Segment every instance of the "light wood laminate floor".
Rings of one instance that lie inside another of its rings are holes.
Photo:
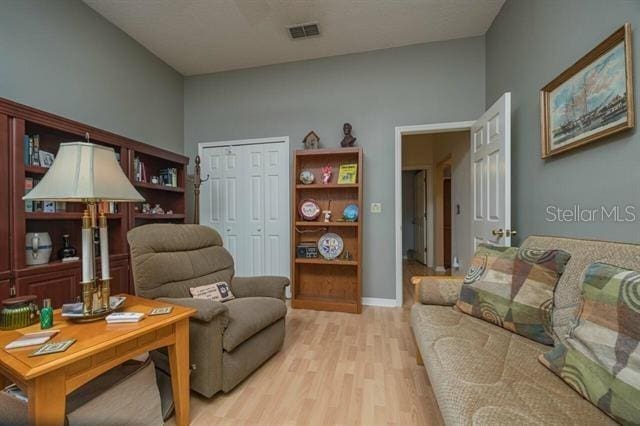
[[[409,321],[409,309],[413,301],[413,291],[408,280],[411,275],[418,275],[418,265],[405,271],[405,302],[403,308],[364,307],[362,315],[288,309],[286,337],[283,349],[229,394],[218,394],[209,400],[192,393],[191,410],[192,425],[233,424],[275,424],[279,425],[310,424],[314,425],[357,424],[439,425],[443,423],[424,368],[416,365],[414,344]],[[168,424],[174,424],[172,418]]]

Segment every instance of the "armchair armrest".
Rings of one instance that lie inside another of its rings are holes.
[[[285,300],[285,294],[284,290],[290,283],[289,279],[285,277],[271,276],[263,276],[261,277],[234,277],[231,282],[231,289],[235,296],[240,298],[247,297],[270,297]]]
[[[197,311],[193,318],[205,322],[211,322],[215,317],[226,314],[229,308],[220,302],[207,299],[199,299],[186,297],[188,298],[158,298],[156,300],[168,303],[185,306],[196,309]]]
[[[424,304],[433,305],[454,306],[459,296],[463,282],[464,277],[440,276],[415,276],[410,280],[415,287],[414,297],[416,302]]]

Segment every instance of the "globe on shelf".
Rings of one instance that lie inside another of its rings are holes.
[[[358,206],[355,204],[349,204],[344,208],[343,213],[343,218],[344,220],[349,222],[353,222],[357,221],[359,212]]]
[[[314,182],[315,178],[314,174],[311,171],[307,170],[302,170],[299,176],[299,179],[301,183],[306,185],[311,184]]]

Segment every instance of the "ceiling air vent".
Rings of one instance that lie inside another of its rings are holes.
[[[303,24],[298,24],[293,26],[287,27],[289,34],[292,39],[297,39],[313,37],[319,36],[320,34],[319,28],[317,23],[307,23]]]

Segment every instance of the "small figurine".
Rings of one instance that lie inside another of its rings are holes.
[[[322,182],[323,184],[327,184],[330,182],[332,174],[332,166],[328,165],[327,165],[321,168],[322,175]]]
[[[319,137],[314,131],[310,131],[305,137],[303,140],[303,142],[305,149],[318,149],[320,146],[319,141],[320,143],[320,139]]]
[[[151,211],[152,214],[164,214],[164,210],[160,207],[160,204],[155,204],[155,206]]]
[[[344,135],[343,139],[341,142],[341,146],[345,148],[354,146],[357,139],[357,138],[353,137],[351,133],[352,133],[352,127],[350,123],[344,123],[343,127],[343,131]]]
[[[154,184],[159,184],[159,178],[156,176],[152,176],[151,179],[151,183]]]
[[[142,206],[142,212],[143,214],[147,214],[151,213],[151,207],[149,203],[143,203]]]
[[[324,212],[323,210],[324,222],[327,223],[331,221],[331,219],[332,214],[331,210],[325,210]]]

